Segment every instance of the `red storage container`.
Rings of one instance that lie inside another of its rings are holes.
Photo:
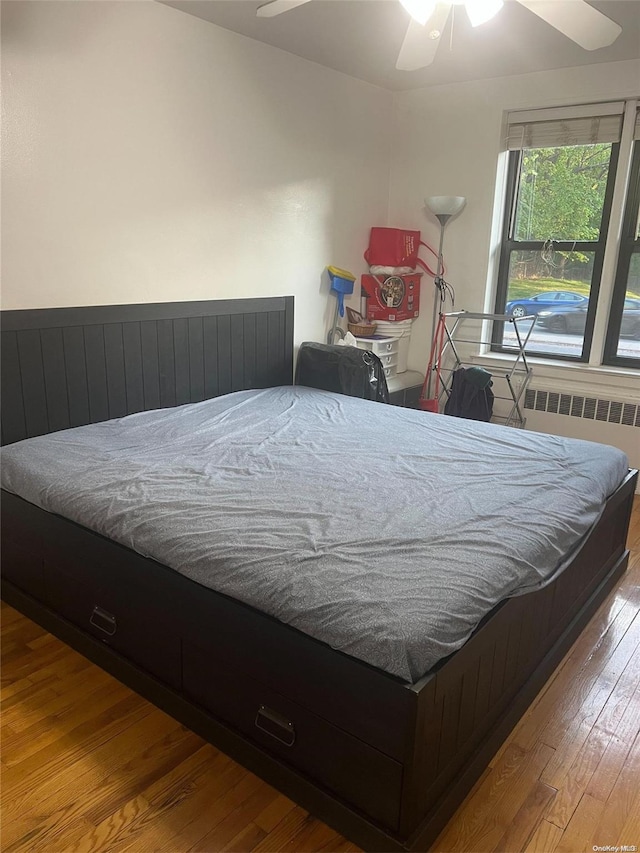
[[[419,231],[382,227],[371,227],[369,246],[364,255],[365,259],[370,266],[408,267],[413,268],[417,265],[418,252],[421,244]]]
[[[420,289],[421,272],[407,275],[377,276],[366,274],[361,276],[361,286],[367,298],[367,318],[371,320],[384,320],[397,321],[415,318],[419,316]]]

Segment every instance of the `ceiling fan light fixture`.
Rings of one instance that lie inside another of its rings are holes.
[[[499,12],[503,5],[503,0],[466,0],[465,5],[466,11],[472,26],[476,27],[490,20]]]
[[[435,10],[436,0],[400,0],[400,3],[416,22],[424,26]]]

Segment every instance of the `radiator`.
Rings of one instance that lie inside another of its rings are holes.
[[[524,403],[527,429],[604,443],[617,447],[626,453],[631,467],[640,468],[640,403],[616,399],[567,393],[545,389],[530,389],[526,390]]]
[[[640,405],[635,403],[577,395],[537,389],[528,389],[525,393],[525,408],[537,411],[630,426],[640,427]]]

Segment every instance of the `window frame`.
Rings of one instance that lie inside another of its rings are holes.
[[[591,284],[582,351],[579,355],[572,355],[528,350],[528,355],[543,359],[588,365],[591,354],[597,308],[610,224],[617,172],[619,162],[620,142],[612,142],[598,241],[553,241],[555,251],[581,251],[594,254]],[[509,151],[505,192],[503,207],[504,213],[500,246],[494,313],[503,314],[508,300],[509,272],[511,254],[515,251],[541,251],[547,241],[516,241],[513,236],[515,229],[518,201],[519,179],[524,148]],[[494,323],[491,338],[491,352],[513,353],[513,348],[503,346],[503,323]]]
[[[628,180],[628,190],[625,202],[617,263],[603,355],[603,365],[640,369],[640,357],[634,358],[617,355],[628,276],[632,258],[634,254],[640,253],[640,238],[636,237],[636,230],[640,205],[640,140],[635,140]]]

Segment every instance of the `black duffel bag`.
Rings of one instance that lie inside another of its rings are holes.
[[[461,367],[453,372],[451,389],[444,409],[444,413],[451,416],[489,422],[493,414],[494,395],[491,389],[491,374],[479,367],[466,368]]]
[[[383,366],[378,356],[371,352],[352,346],[329,345],[312,342],[301,343],[296,366],[295,384],[385,403],[389,403],[389,394]]]

